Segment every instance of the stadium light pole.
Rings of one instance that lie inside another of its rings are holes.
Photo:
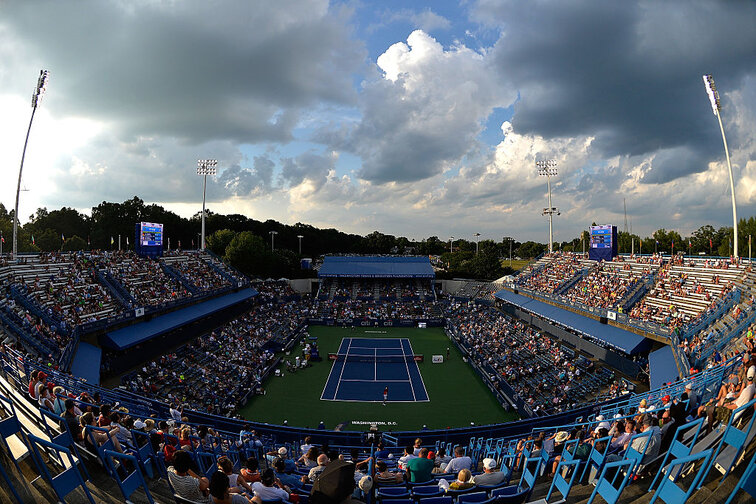
[[[303,235],[297,235],[299,248],[299,254],[301,257],[302,253],[302,241]]]
[[[550,254],[553,253],[553,214],[561,215],[558,209],[553,207],[552,204],[550,177],[557,175],[556,160],[550,159],[552,160],[546,160],[536,161],[536,166],[538,169],[538,174],[547,177],[548,197],[548,202],[549,206],[543,210],[542,215],[549,215],[549,244],[548,249]]]
[[[734,188],[734,182],[732,168],[726,139],[720,112],[721,106],[719,95],[712,75],[707,73],[703,78],[708,97],[710,100],[713,112],[717,117],[721,132],[728,167],[731,193],[733,219],[734,239],[734,257],[738,258],[738,226],[736,208],[736,200]]]
[[[19,218],[18,216],[20,191],[24,161],[29,138],[32,125],[36,110],[46,89],[49,74],[49,70],[41,70],[37,85],[32,97],[32,112],[25,139],[19,171],[17,189],[15,203],[13,229],[12,258],[17,260],[17,239]]]
[[[453,244],[454,238],[452,235],[450,238],[450,253],[453,253]]]
[[[273,253],[274,251],[274,239],[276,234],[277,236],[278,232],[276,231],[270,231],[269,233],[271,236],[271,249]]]
[[[201,241],[200,246],[201,250],[205,250],[205,224],[206,212],[205,208],[206,196],[206,179],[208,175],[215,176],[216,172],[217,160],[213,159],[198,159],[197,174],[203,176],[203,199],[201,225]]]
[[[509,242],[509,265],[511,268],[512,264],[512,247],[513,237],[508,236],[503,238],[506,240]]]
[[[478,255],[479,249],[479,237],[481,234],[476,232],[474,235],[476,238],[476,255]]]

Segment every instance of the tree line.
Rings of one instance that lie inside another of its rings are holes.
[[[262,278],[299,277],[311,274],[300,269],[301,258],[312,258],[331,253],[356,254],[406,254],[438,256],[437,263],[445,269],[437,274],[441,278],[461,277],[493,280],[512,271],[501,260],[511,257],[526,259],[537,257],[547,249],[547,245],[531,241],[521,242],[509,237],[492,240],[442,239],[435,235],[418,241],[374,231],[364,236],[342,232],[333,228],[319,228],[303,223],[288,225],[272,220],[260,221],[238,214],[220,214],[208,211],[206,219],[207,247],[246,274]],[[164,224],[164,246],[187,249],[198,248],[200,243],[201,211],[187,219],[156,204],[147,204],[137,196],[121,203],[103,202],[92,208],[90,216],[68,207],[53,210],[40,207],[18,231],[18,252],[39,252],[93,250],[117,250],[120,241],[122,249],[134,249],[136,222],[154,222]],[[618,241],[619,252],[671,252],[674,242],[674,251],[731,256],[732,228],[704,225],[687,237],[680,236],[676,231],[657,230],[648,238],[620,231]],[[0,204],[0,235],[3,241],[3,252],[8,253],[12,246],[13,211]],[[756,217],[739,221],[740,255],[748,255],[748,235],[756,235]],[[588,246],[588,232],[584,231],[579,237],[553,245],[556,249],[579,252]]]

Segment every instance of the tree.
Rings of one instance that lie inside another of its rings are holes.
[[[62,251],[77,251],[84,250],[88,247],[86,241],[82,238],[76,235],[66,239],[61,248]]]
[[[244,274],[252,275],[259,270],[257,267],[265,250],[265,244],[261,238],[248,231],[244,231],[236,235],[229,244],[226,249],[224,259]]]
[[[206,237],[206,242],[207,248],[217,255],[221,257],[225,255],[226,249],[236,235],[237,233],[228,229],[222,229]]]

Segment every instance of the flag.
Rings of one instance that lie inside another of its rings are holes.
[[[61,234],[62,241],[65,242],[65,238],[64,234]]]
[[[690,239],[689,242],[689,248],[692,248],[692,243]]]
[[[5,240],[3,236],[0,236],[0,241],[1,243],[5,243]]]
[[[110,242],[111,246],[114,244],[114,239],[112,235],[111,238]]]
[[[128,247],[129,245],[129,239],[127,235],[126,239],[126,243]]]
[[[709,240],[710,244],[710,249],[713,248],[713,244],[712,239]]]
[[[33,235],[31,237],[31,242],[34,246],[35,242],[35,239]]]
[[[89,247],[91,245],[90,240],[90,236],[88,235],[87,243]]]

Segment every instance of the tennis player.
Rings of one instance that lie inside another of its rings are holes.
[[[383,406],[387,405],[386,404],[388,393],[388,386],[386,386],[383,392]]]

